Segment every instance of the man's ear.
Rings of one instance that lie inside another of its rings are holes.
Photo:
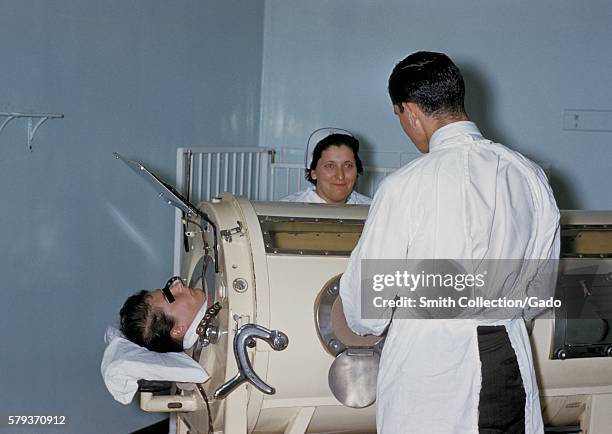
[[[170,333],[171,337],[175,340],[182,340],[187,330],[187,328],[183,325],[176,325],[171,329]]]
[[[410,102],[403,102],[402,104],[402,108],[407,112],[408,118],[414,128],[418,120],[420,120],[420,116],[422,112],[418,106],[417,104]]]
[[[314,170],[310,170],[310,177],[314,180],[318,179],[317,178],[316,172]]]

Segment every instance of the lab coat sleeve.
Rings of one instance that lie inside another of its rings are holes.
[[[560,226],[559,222],[560,216],[553,194],[547,184],[545,184],[546,188],[542,195],[545,199],[540,202],[544,205],[542,210],[543,218],[542,217],[543,226],[539,230],[538,238],[546,241],[540,246],[540,252],[537,253],[540,260],[536,261],[538,269],[534,277],[527,287],[526,292],[526,297],[536,297],[539,299],[547,299],[554,296],[557,282],[560,252]],[[539,308],[532,308],[528,306],[524,309],[523,316],[525,320],[531,320],[541,313],[545,309]]]
[[[392,175],[382,183],[373,200],[360,240],[351,255],[345,272],[340,280],[340,293],[347,322],[350,328],[359,335],[373,334],[378,335],[382,334],[390,322],[392,313],[391,309],[386,309],[378,318],[368,319],[362,318],[361,311],[362,291],[370,291],[370,289],[362,286],[362,259],[405,259],[409,240],[409,231],[407,213],[409,205],[403,201],[402,194],[396,195],[395,191],[402,192]],[[372,294],[366,294],[365,301],[372,300]]]

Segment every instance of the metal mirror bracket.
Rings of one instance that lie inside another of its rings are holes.
[[[275,330],[271,330],[256,324],[249,323],[244,325],[239,328],[234,338],[233,344],[234,352],[238,368],[238,373],[231,379],[222,385],[215,391],[213,395],[215,399],[223,399],[236,388],[244,382],[248,381],[260,391],[267,394],[275,394],[275,389],[266,383],[255,373],[253,369],[247,353],[247,346],[252,346],[255,338],[263,340],[269,344],[274,350],[279,351],[284,350],[288,345],[289,341],[287,335],[280,331]]]
[[[196,216],[202,219],[204,222],[212,227],[213,237],[214,264],[216,273],[219,273],[218,254],[218,230],[216,224],[211,220],[207,214],[192,204],[184,197],[171,185],[165,182],[160,178],[146,168],[143,164],[138,161],[131,160],[113,151],[113,156],[122,161],[136,173],[152,186],[156,191],[161,199],[169,205],[173,206],[184,212],[188,216]]]

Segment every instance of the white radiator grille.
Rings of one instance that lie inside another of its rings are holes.
[[[274,159],[274,150],[262,148],[179,148],[177,155],[177,187],[192,203],[196,204],[202,201],[207,201],[223,192],[228,192],[254,200],[268,200],[268,176],[270,172],[270,166]]]

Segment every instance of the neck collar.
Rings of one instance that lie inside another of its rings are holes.
[[[435,131],[431,137],[429,143],[429,148],[430,152],[446,143],[451,139],[458,136],[465,135],[471,136],[474,139],[478,140],[483,138],[482,134],[474,122],[468,121],[459,121],[457,122],[453,122],[442,127]]]
[[[201,321],[203,321],[205,315],[207,311],[207,297],[205,297],[204,302],[202,306],[196,315],[189,328],[185,334],[183,338],[183,345],[184,349],[188,349],[194,345],[199,337],[196,331]]]

